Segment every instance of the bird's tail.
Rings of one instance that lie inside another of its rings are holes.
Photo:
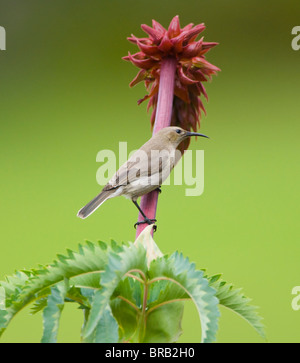
[[[91,214],[103,203],[110,197],[113,191],[111,190],[106,190],[108,191],[103,191],[93,199],[85,206],[81,209],[79,211],[77,214],[77,216],[83,219],[87,218],[90,214]]]

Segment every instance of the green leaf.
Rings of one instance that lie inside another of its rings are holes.
[[[112,296],[119,283],[127,273],[135,272],[139,271],[142,275],[146,276],[147,268],[146,251],[142,245],[135,245],[130,242],[129,246],[124,246],[122,250],[119,254],[113,252],[109,252],[109,256],[105,271],[102,275],[101,281],[102,289],[95,292],[91,310],[87,321],[83,331],[83,338],[84,340],[88,339],[95,329],[109,303]]]
[[[119,338],[120,342],[135,342],[133,343],[139,342],[139,337],[138,333],[139,329],[139,323],[141,312],[132,304],[128,304],[128,302],[120,298],[116,298],[111,301],[110,305],[113,313],[118,323],[119,329]]]
[[[216,295],[219,300],[220,304],[233,311],[246,320],[258,333],[262,338],[266,339],[266,336],[262,319],[258,313],[258,307],[250,305],[251,299],[247,298],[243,293],[241,288],[235,288],[233,285],[222,280],[220,280],[220,275],[216,275],[209,278],[210,284],[216,291]],[[218,278],[215,277],[218,276]]]
[[[15,314],[30,303],[34,303],[32,313],[43,310],[43,333],[42,342],[53,342],[57,340],[58,329],[61,313],[66,302],[77,302],[84,315],[84,323],[82,329],[82,340],[86,342],[158,342],[165,343],[177,341],[182,331],[181,323],[185,299],[191,299],[195,303],[200,318],[203,342],[210,342],[215,340],[219,316],[218,303],[232,310],[245,319],[264,337],[264,329],[256,308],[250,304],[250,299],[246,298],[240,290],[221,280],[220,274],[209,277],[205,276],[205,270],[196,270],[195,265],[177,251],[170,256],[163,256],[151,235],[152,226],[148,226],[134,243],[118,245],[114,240],[109,247],[101,241],[96,244],[87,241],[85,245],[79,245],[78,253],[67,249],[67,255],[58,255],[56,260],[51,265],[41,266],[37,269],[18,271],[0,283],[0,335],[4,330]]]
[[[107,305],[103,312],[95,330],[95,343],[117,343],[119,339],[119,328],[118,324],[113,315],[111,309],[109,305]]]
[[[160,279],[150,284],[149,291],[149,295],[147,305],[148,309],[152,309],[155,306],[166,303],[166,302],[182,300],[190,299],[189,295],[181,285],[175,283],[171,280]]]
[[[90,306],[90,302],[89,295],[90,297],[94,293],[93,289],[87,288],[81,288],[73,286],[67,291],[66,299],[65,297],[65,302],[72,302],[80,304],[79,308],[83,309],[88,308],[89,310]]]
[[[32,315],[38,313],[38,312],[43,310],[47,305],[48,296],[46,296],[34,302],[32,308],[31,306],[31,311],[30,311]],[[51,293],[51,289],[50,288],[50,292],[49,295]]]
[[[0,337],[5,330],[11,319],[15,313],[13,305],[17,299],[18,294],[22,291],[22,288],[25,284],[29,278],[28,274],[21,271],[17,271],[14,275],[6,277],[6,280],[0,282],[1,296],[1,306],[6,309],[0,310]]]
[[[142,307],[143,295],[143,284],[139,281],[133,278],[123,278],[119,283],[114,292],[112,296],[112,299],[117,298],[121,298],[130,302],[134,305],[139,309],[143,308]]]
[[[167,280],[180,287],[184,292],[184,294],[180,295],[180,290],[176,286],[176,299],[190,297],[196,305],[199,315],[201,323],[201,331],[202,329],[201,340],[204,342],[211,342],[215,340],[218,324],[219,311],[218,306],[218,300],[215,296],[215,290],[208,284],[208,280],[204,276],[203,271],[197,270],[196,271],[194,263],[190,263],[188,258],[184,258],[182,254],[176,252],[168,258],[164,257],[153,260],[150,266],[149,275],[152,279],[152,282],[163,280]]]
[[[176,301],[168,304],[161,305],[155,309],[153,309],[151,313],[147,315],[145,334],[143,342],[148,343],[165,343],[176,342],[182,333],[181,323],[183,315],[184,303]]]
[[[22,292],[22,289],[26,284],[29,278],[29,277],[34,276],[35,270],[31,270],[33,271],[29,273],[25,273],[22,271],[16,271],[14,275],[10,276],[7,276],[5,280],[0,282],[0,286],[5,289],[5,302],[6,308],[8,308],[17,300],[17,296]]]
[[[61,313],[64,307],[64,300],[66,296],[68,288],[68,281],[63,281],[65,282],[57,284],[51,288],[51,293],[47,299],[47,305],[43,311],[43,335],[41,341],[43,343],[56,343],[57,339],[58,330]]]
[[[143,314],[142,309],[144,286],[141,282],[129,277],[119,282],[118,286],[115,290],[110,304],[114,315],[118,322],[120,330],[120,340],[123,342],[151,342],[168,343],[177,341],[182,332],[181,325],[183,310],[183,302],[174,300],[175,298],[182,297],[185,293],[181,288],[174,284],[164,280],[149,284],[147,304],[145,313]],[[145,330],[140,332],[143,321],[145,321]],[[164,297],[169,299],[165,305]]]
[[[0,285],[0,310],[5,310],[6,304],[5,299],[6,301],[6,295],[4,287],[1,287]]]
[[[6,310],[6,303],[5,305],[6,296],[4,287],[1,287],[0,285],[0,333],[2,329],[3,330],[4,330],[7,324],[7,316],[8,314]]]
[[[17,313],[26,306],[34,301],[39,300],[48,296],[50,292],[50,287],[64,280],[65,278],[70,279],[71,284],[76,284],[81,287],[85,287],[100,288],[100,276],[106,265],[108,257],[107,253],[108,249],[106,244],[102,242],[95,244],[87,241],[85,245],[79,245],[78,252],[67,250],[67,256],[57,255],[58,259],[51,264],[46,266],[41,266],[37,269],[17,271],[13,276],[7,277],[5,281],[0,281],[0,287],[4,288],[6,296],[5,302],[6,308],[5,320],[2,316],[0,326],[0,335],[3,333],[7,325],[14,316]],[[39,309],[38,302],[34,311]],[[0,314],[4,317],[4,312]]]
[[[120,341],[125,342],[138,342],[139,340],[138,331],[143,299],[144,285],[139,281],[132,278],[126,278],[120,281],[112,296],[110,303],[112,310],[113,314],[118,321],[119,329]]]

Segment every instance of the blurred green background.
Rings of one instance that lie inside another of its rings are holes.
[[[209,103],[205,102],[207,116],[202,119],[201,131],[212,138],[209,142],[199,139],[191,143],[191,149],[205,149],[205,191],[200,197],[185,197],[185,186],[165,186],[159,199],[158,212],[159,225],[154,239],[164,253],[180,250],[194,261],[198,268],[206,268],[209,274],[223,273],[223,278],[243,290],[261,310],[269,342],[300,342],[300,311],[292,311],[291,304],[293,286],[300,285],[299,260],[300,253],[299,218],[299,123],[300,53],[291,49],[292,27],[299,25],[300,5],[299,0],[266,1],[180,0],[101,0],[47,0],[0,0],[0,25],[6,28],[8,50],[0,52],[0,195],[1,205],[0,280],[17,270],[52,262],[57,253],[64,253],[66,248],[77,249],[77,244],[85,240],[122,241],[134,240],[137,211],[125,198],[117,198],[106,203],[86,221],[75,217],[78,210],[101,190],[95,178],[99,165],[96,161],[97,152],[103,149],[118,150],[118,141],[128,141],[128,149],[139,148],[151,135],[149,119],[145,103],[137,107],[137,100],[145,95],[142,83],[131,90],[128,85],[138,69],[120,59],[130,51],[134,53],[137,48],[125,39],[132,33],[142,37],[141,23],[151,24],[153,18],[167,26],[172,18],[178,14],[182,25],[205,22],[207,28],[204,34],[206,41],[216,41],[221,44],[208,53],[207,59],[223,69],[207,87]],[[1,342],[39,342],[42,330],[42,315],[30,316],[27,308],[13,320]],[[259,342],[263,341],[245,321],[229,311],[222,309],[218,342]],[[59,342],[78,342],[82,320],[81,312],[68,303],[63,314]],[[192,304],[186,304],[181,342],[198,342],[200,335],[197,313]]]

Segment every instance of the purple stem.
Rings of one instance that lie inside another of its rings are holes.
[[[161,60],[160,76],[158,98],[155,121],[153,130],[153,134],[154,134],[163,128],[167,127],[171,125],[171,120],[173,104],[174,90],[174,83],[177,61],[175,57],[168,57]],[[142,210],[149,219],[155,219],[159,192],[155,190],[141,197],[140,206]],[[145,224],[141,224],[137,226],[136,239],[139,235],[147,225]],[[142,221],[144,218],[140,213],[137,221]]]

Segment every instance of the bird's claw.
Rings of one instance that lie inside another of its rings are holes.
[[[158,220],[154,219],[145,218],[143,221],[139,221],[134,224],[134,226],[135,230],[137,225],[138,227],[138,225],[147,223],[149,225],[153,224],[153,227],[154,233],[157,229],[157,225],[156,227],[155,222]]]

